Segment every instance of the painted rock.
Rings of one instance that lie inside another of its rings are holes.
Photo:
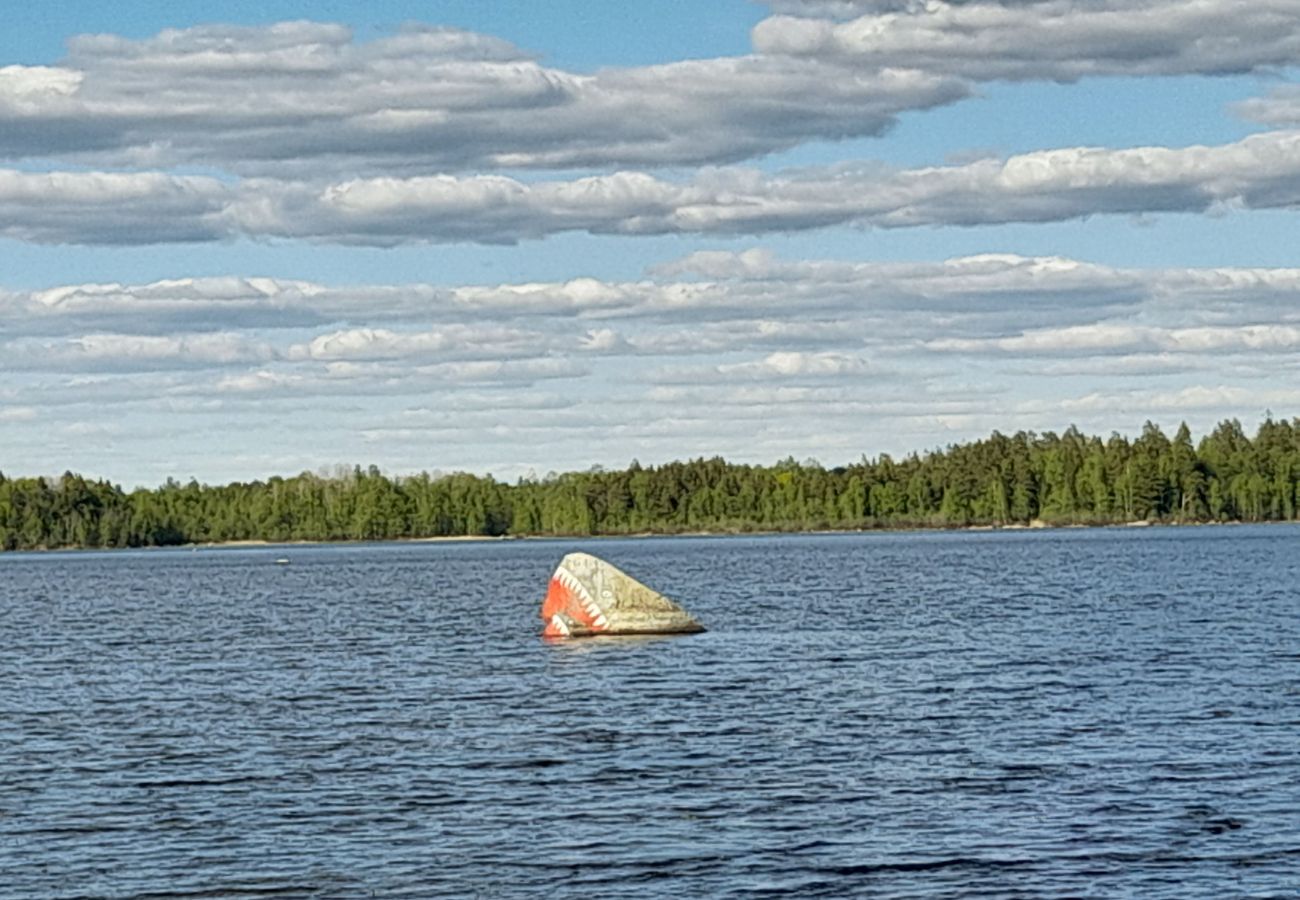
[[[608,563],[594,556],[581,552],[566,554],[552,576],[541,611],[545,624],[543,636],[559,638],[612,635],[695,633],[705,631],[704,627],[677,604]]]

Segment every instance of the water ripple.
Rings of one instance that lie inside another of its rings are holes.
[[[1295,527],[609,541],[590,547],[686,603],[712,630],[689,638],[542,643],[535,611],[548,574],[569,543],[527,542],[8,555],[0,558],[0,617],[7,640],[0,676],[0,897],[86,898],[549,896],[1195,897],[1300,895],[1300,558]]]

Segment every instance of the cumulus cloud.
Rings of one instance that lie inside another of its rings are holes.
[[[429,323],[443,323],[449,342],[467,339],[464,322],[518,320],[523,328],[530,320],[600,319],[670,314],[674,310],[708,309],[721,313],[747,304],[707,284],[683,282],[610,282],[587,278],[558,282],[446,286],[423,283],[333,286],[293,279],[233,276],[171,279],[139,285],[87,283],[27,291],[0,291],[0,331],[9,336],[58,336],[95,331],[152,334],[231,329],[296,332],[364,320],[372,326],[342,330],[346,339],[334,337],[339,331],[319,332],[311,340],[377,347],[395,336],[395,329]],[[598,333],[602,330],[564,324],[566,334]],[[300,358],[311,358],[310,348],[304,347]]]
[[[622,335],[613,329],[609,328],[590,329],[580,340],[580,345],[583,350],[598,353],[620,352],[630,349],[630,345]]]
[[[1249,99],[1235,105],[1234,109],[1240,115],[1248,119],[1276,127],[1292,129],[1300,127],[1300,85],[1292,84],[1276,88],[1265,97]]]
[[[786,378],[809,377],[829,377],[864,374],[870,369],[868,363],[860,357],[848,354],[829,352],[812,353],[781,351],[770,354],[758,363],[745,363],[721,366],[719,370],[726,374],[738,373],[743,375],[772,376]]]
[[[1263,390],[1227,384],[1197,384],[1177,389],[1152,392],[1134,390],[1102,392],[1094,392],[1064,400],[1061,404],[1062,410],[1069,414],[1084,413],[1105,413],[1114,409],[1137,408],[1151,411],[1154,415],[1165,414],[1181,414],[1191,411],[1211,411],[1216,413],[1234,415],[1241,409],[1263,410],[1272,406],[1280,408],[1295,408],[1300,400],[1300,391],[1293,388]]]
[[[896,13],[920,14],[926,12],[927,7],[936,8],[935,0],[753,0],[777,13],[808,18],[853,19],[869,14]],[[1004,7],[1026,7],[1052,0],[996,0],[997,4]],[[991,0],[947,0],[947,6],[958,6],[974,3],[987,3]]]
[[[851,19],[870,13],[893,12],[903,11],[918,6],[916,0],[754,0],[778,14],[821,19]]]
[[[841,16],[861,11],[862,15],[847,21],[779,15],[757,24],[752,38],[759,52],[837,61],[871,68],[903,66],[980,81],[1000,79],[1070,81],[1091,75],[1146,75],[1229,74],[1293,65],[1300,56],[1300,9],[1293,0],[1262,0],[1245,5],[1227,0],[1203,0],[1194,4],[1178,0],[1045,0],[1029,3],[985,2],[896,2],[881,0],[877,2],[783,3],[780,7],[800,11],[800,7]]]
[[[1,345],[6,368],[16,370],[44,370],[57,372],[110,370],[141,371],[159,369],[244,365],[269,360],[275,353],[268,344],[237,333],[214,333],[176,336],[109,334],[91,334],[63,340],[20,339]]]
[[[38,418],[38,414],[35,408],[28,406],[18,406],[0,405],[0,422],[26,422],[34,420]]]
[[[705,196],[676,206],[668,223],[674,231],[747,233],[852,224],[888,228],[928,225],[971,225],[1059,221],[1106,213],[1202,212],[1225,207],[1257,209],[1293,207],[1300,199],[1300,132],[1278,132],[1251,136],[1233,144],[1179,148],[1144,147],[1128,149],[1077,148],[1043,151],[955,166],[930,167],[892,172],[854,170],[812,171],[789,178],[729,173],[726,191],[720,183],[697,183],[696,189],[705,188]]]
[[[1040,329],[1006,337],[986,339],[941,339],[928,342],[926,346],[933,350],[968,353],[991,351],[1026,356],[1052,356],[1067,354],[1129,353],[1136,351],[1167,353],[1201,353],[1213,351],[1280,353],[1300,349],[1300,326],[1271,324],[1228,327],[1171,328],[1117,323],[1100,323],[1055,329]]]
[[[388,329],[354,328],[318,335],[308,342],[291,346],[285,355],[292,360],[337,361],[362,360],[516,358],[526,356],[536,356],[551,348],[549,336],[536,331],[492,326],[485,323],[475,326],[451,325],[425,331],[397,332]]]
[[[222,376],[212,381],[195,383],[172,392],[178,395],[205,395],[214,392],[226,398],[247,399],[256,407],[278,399],[300,400],[307,397],[328,398],[348,396],[407,399],[427,396],[427,392],[451,387],[526,387],[541,381],[581,378],[590,374],[590,368],[575,360],[555,357],[456,360],[414,365],[404,360],[385,360],[358,362],[336,362],[321,366],[268,366]]]
[[[669,368],[656,373],[654,380],[659,384],[685,383],[697,383],[713,381],[774,381],[786,383],[795,383],[828,379],[841,380],[847,377],[866,375],[873,372],[869,363],[859,355],[834,351],[801,351],[783,350],[770,353],[761,358],[703,367]]]
[[[891,171],[875,167],[818,169],[778,176],[737,169],[707,170],[683,185],[640,173],[619,173],[576,180],[527,184],[497,176],[365,181],[344,183],[290,207],[294,213],[263,224],[268,233],[284,236],[388,244],[422,240],[508,241],[575,229],[600,234],[754,234],[851,224],[884,228],[1060,221],[1098,214],[1196,212],[1225,208],[1286,208],[1300,202],[1300,131],[1253,135],[1233,144],[1180,148],[1142,147],[1129,149],[1067,148],[950,166]]]
[[[1076,313],[1090,317],[1107,308],[1128,309],[1147,299],[1161,285],[1191,272],[1222,279],[1223,297],[1256,296],[1263,279],[1280,279],[1279,288],[1284,294],[1294,287],[1283,270],[1185,270],[1163,271],[1118,269],[1061,257],[1024,257],[1012,254],[984,254],[931,263],[854,263],[820,260],[784,261],[764,252],[696,252],[655,270],[663,278],[708,278],[707,284],[742,285],[750,303],[787,303],[804,310],[836,315],[845,310],[879,310],[883,318],[872,327],[887,326],[887,322],[906,322],[910,313],[921,312],[933,322],[967,322],[980,314],[1030,316],[1042,311],[1058,323]]]
[[[375,323],[396,323],[457,315],[456,290],[427,284],[332,286],[285,278],[219,276],[215,277],[170,279],[144,284],[88,283],[21,292],[0,292],[0,329],[11,335],[66,334],[70,327],[90,331],[128,331],[144,334],[167,334],[179,331],[211,331],[234,327],[245,329],[296,329],[320,327],[338,322],[364,320]]]
[[[745,169],[706,169],[687,182],[673,182],[639,171],[564,180],[529,182],[494,175],[356,179],[324,186],[259,179],[227,186],[213,180],[161,175],[40,174],[0,170],[0,234],[31,241],[78,243],[151,243],[169,240],[280,238],[384,246],[432,242],[509,243],[575,231],[606,235],[761,234],[848,225],[883,228],[1053,222],[1104,214],[1193,213],[1289,208],[1300,204],[1300,129],[1259,134],[1218,146],[1056,149],[957,165],[895,170],[874,166],[836,166],[772,175]]]
[[[688,330],[667,328],[641,333],[625,342],[628,351],[647,356],[677,356],[712,355],[779,347],[786,351],[813,352],[834,348],[856,348],[863,344],[863,331],[875,316],[865,311],[832,319],[805,319],[803,310],[796,304],[786,304],[784,316],[774,309],[762,310],[758,303],[767,301],[763,291],[753,291],[755,306],[750,310],[745,309],[745,299],[750,290],[737,286],[731,308],[725,311],[715,308],[698,311],[695,316],[704,318]],[[691,310],[683,310],[683,317],[692,316]],[[769,375],[777,370],[767,368]],[[713,371],[725,371],[724,366]]]
[[[220,240],[232,234],[220,220],[231,199],[230,191],[216,179],[155,173],[34,172],[0,169],[0,236],[37,243],[132,244]]]

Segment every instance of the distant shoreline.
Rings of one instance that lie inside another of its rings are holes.
[[[1253,523],[1240,521],[1167,522],[1145,520],[1111,523],[1047,523],[1039,520],[1034,522],[999,525],[877,527],[856,529],[770,530],[739,531],[735,530],[694,530],[675,532],[646,531],[623,534],[600,534],[456,535],[383,539],[292,540],[282,541],[248,539],[223,542],[202,542],[170,546],[174,548],[210,549],[365,544],[442,543],[459,543],[535,541],[628,540],[711,537],[726,538],[794,536],[838,536],[880,534],[991,532],[1035,532],[1065,530],[1129,529],[1299,524],[1295,522],[1262,521]],[[83,548],[88,549],[152,549],[148,548]]]
[[[172,545],[166,545],[181,548],[202,548],[282,546],[313,545],[317,544],[376,543],[423,543],[446,542],[489,541],[520,539],[524,536],[505,535],[501,536],[479,535],[449,535],[445,536],[363,539],[311,540],[298,539],[279,541],[267,539],[245,539],[211,542],[194,542]]]
[[[442,536],[358,539],[301,540],[242,539],[222,541],[116,547],[95,547],[67,546],[26,548],[19,550],[0,551],[0,558],[17,553],[111,552],[134,550],[173,550],[286,548],[334,545],[476,543],[523,541],[582,541],[635,540],[698,537],[729,538],[792,536],[840,536],[878,534],[993,532],[1037,532],[1067,530],[1196,528],[1218,526],[1277,525],[1300,524],[1293,520],[1167,522],[1147,520],[1109,523],[1049,523],[1038,520],[1030,523],[1013,523],[1002,525],[943,526],[939,525],[882,527],[854,529],[774,530],[695,530],[672,532],[647,531],[623,534],[446,535]]]
[[[987,531],[1079,527],[1119,527],[1300,520],[1300,423],[1269,418],[1249,438],[1236,420],[1221,423],[1196,445],[1185,423],[1171,439],[1148,421],[1140,438],[1086,436],[1072,426],[1062,434],[1017,432],[894,459],[886,455],[828,469],[813,459],[800,464],[791,457],[770,466],[731,463],[718,456],[644,467],[634,460],[626,469],[562,473],[510,483],[467,473],[385,476],[376,466],[326,476],[308,474],[221,485],[175,482],[126,492],[108,481],[92,481],[69,472],[58,478],[0,478],[0,548],[17,549],[49,547],[264,546],[288,536],[312,542],[487,540],[505,538],[595,539],[668,535],[805,534],[950,530]]]

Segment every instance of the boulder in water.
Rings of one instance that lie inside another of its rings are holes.
[[[543,636],[565,638],[604,635],[633,635],[701,633],[705,628],[677,604],[603,560],[589,554],[577,552],[566,555],[552,575],[541,611],[545,624]]]

